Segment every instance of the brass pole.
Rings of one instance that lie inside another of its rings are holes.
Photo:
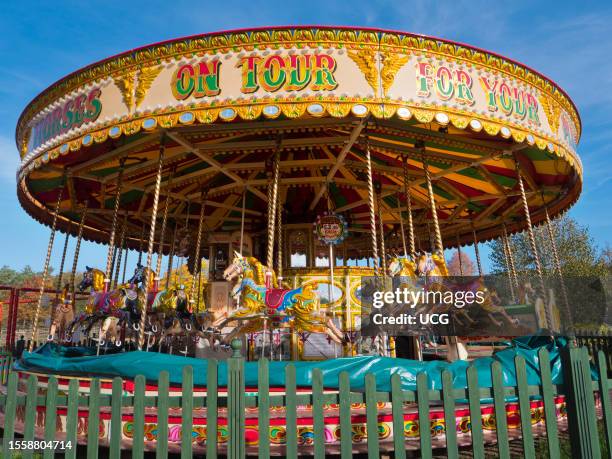
[[[480,256],[479,252],[478,241],[476,233],[474,228],[472,225],[472,231],[474,243],[474,248],[477,265],[478,273],[479,277],[483,275]]]
[[[269,207],[268,212],[268,242],[266,263],[269,270],[273,270],[273,266],[274,260],[273,261],[276,226],[276,211],[278,195],[278,186],[280,171],[280,149],[277,149],[274,159],[273,170],[273,176],[271,186],[271,192],[269,196],[270,200],[268,204]]]
[[[569,303],[568,299],[566,286],[564,280],[560,259],[555,238],[554,230],[548,210],[548,206],[544,203],[544,207],[545,213],[547,230],[551,245],[555,267],[559,277],[563,299],[568,321],[570,325],[570,332],[573,328],[573,322],[572,313],[569,307]],[[542,198],[544,202],[543,195]]]
[[[115,240],[119,208],[123,182],[124,167],[125,163],[125,158],[120,159],[120,168],[117,180],[113,214],[112,218],[111,231],[109,237],[109,247],[107,256],[107,260],[104,283],[105,283],[105,291],[108,291],[112,273],[111,274],[115,244]]]
[[[505,222],[502,225],[503,231],[502,238],[502,242],[506,264],[508,271],[508,275],[510,286],[511,294],[513,302],[517,303],[517,297],[515,293],[515,287],[518,291],[518,277],[515,268],[513,256],[509,238],[506,227]]]
[[[246,188],[243,189],[242,204],[241,222],[240,239],[240,248],[239,252],[242,256],[243,252],[244,234],[245,225],[245,221],[246,199]]]
[[[403,166],[404,178],[404,192],[406,201],[407,209],[408,224],[409,238],[409,242],[410,254],[413,260],[416,258],[415,237],[411,204],[411,200],[409,183],[408,166],[408,156],[404,154],[404,162]]]
[[[67,231],[63,247],[62,256],[58,275],[56,285],[56,296],[55,294],[56,307],[52,307],[50,311],[50,329],[51,329],[55,315],[55,310],[57,306],[58,300],[61,293],[62,287],[63,272],[64,268],[70,233]]]
[[[149,236],[147,256],[147,274],[150,273],[154,248],[155,230],[158,210],[159,198],[163,168],[164,155],[165,151],[164,137],[162,136],[159,154],[157,175],[156,180],[152,210]],[[145,334],[145,328],[147,312],[147,302],[149,287],[148,279],[146,279],[144,283],[144,299],[145,303],[142,309],[139,334],[138,349],[142,350],[144,344]]]
[[[379,234],[381,257],[381,263],[382,275],[385,279],[387,275],[386,252],[384,236],[384,226],[381,209],[382,205],[381,193],[377,193],[377,208],[379,227]]]
[[[368,197],[370,216],[370,221],[371,241],[375,272],[380,275],[379,269],[378,242],[376,224],[376,213],[372,172],[371,155],[369,143],[366,139],[366,160],[367,168],[368,190]]]
[[[279,284],[279,288],[281,288],[280,284],[283,278],[283,244],[282,215],[282,211],[281,198],[280,193],[278,193],[276,206],[277,212],[276,231],[277,229],[277,277]]]
[[[171,187],[174,170],[173,173],[169,178],[167,185],[167,190],[166,197],[164,205],[164,210],[162,220],[161,232],[160,236],[159,247],[157,258],[156,269],[156,276],[159,281],[161,274],[162,261],[164,242],[166,229],[170,198]]]
[[[172,238],[170,251],[168,259],[167,271],[165,284],[165,288],[167,291],[169,287],[170,277],[172,273],[173,264],[173,260],[175,252],[176,239],[178,230],[178,224],[175,220],[173,235]]]
[[[71,292],[71,298],[73,310],[74,311],[76,305],[75,292],[76,287],[75,284],[75,280],[78,261],[83,234],[84,226],[88,208],[88,201],[85,201],[81,218],[79,225],[78,232],[73,261],[70,280]]]
[[[405,258],[409,257],[408,256],[406,240],[404,225],[403,221],[403,217],[401,209],[401,202],[399,196],[399,191],[396,197],[399,216],[400,230],[401,234],[402,244],[404,255]]]
[[[460,239],[458,233],[456,237],[457,247],[457,252],[459,263],[460,275],[463,276],[464,274],[463,268],[463,264],[461,248]]]
[[[125,240],[125,235],[127,227],[127,214],[126,214],[123,221],[122,226],[120,237],[120,242],[118,247],[118,251],[117,255],[116,264],[114,271],[113,288],[117,288],[118,284],[122,258]]]
[[[527,225],[527,230],[531,249],[534,259],[539,282],[541,296],[545,303],[545,314],[547,325],[552,328],[552,313],[546,300],[546,294],[542,270],[536,243],[529,209],[523,181],[518,160],[515,160],[515,165],[517,176],[525,218]]]
[[[205,215],[207,194],[207,190],[203,190],[201,200],[201,205],[196,242],[195,256],[191,289],[191,301],[194,301],[196,289],[196,280],[199,276],[201,269],[201,256],[200,256],[202,236]],[[196,304],[195,307],[196,311],[199,312],[199,304]],[[199,291],[198,296],[199,298]]]
[[[51,255],[55,237],[58,216],[63,194],[63,182],[59,192],[57,201],[53,215],[53,220],[51,230],[43,272],[37,305],[34,318],[32,334],[29,346],[29,351],[32,351],[36,337],[38,326],[38,322],[45,288],[45,284],[47,279]]]
[[[439,223],[434,195],[431,178],[427,162],[423,154],[422,161],[427,185],[429,201],[431,209],[434,227],[435,245],[435,249],[440,257],[444,257],[444,252],[441,233]]]

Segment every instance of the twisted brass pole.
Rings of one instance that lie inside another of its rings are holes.
[[[399,191],[396,197],[397,201],[397,205],[399,216],[400,229],[402,242],[402,246],[404,254],[404,256],[406,259],[408,255],[407,248],[406,239],[402,213],[401,208],[401,202],[399,196]]]
[[[62,290],[62,285],[63,273],[66,256],[70,234],[67,230],[63,247],[62,256],[60,264],[59,272],[57,277],[56,288],[56,296],[55,294],[56,307],[60,295]],[[52,307],[50,311],[50,328],[52,327],[53,321],[55,317],[55,307]]]
[[[435,245],[435,249],[439,256],[442,257],[444,256],[444,251],[439,223],[436,206],[431,177],[427,163],[424,156],[422,156],[422,162],[425,174],[428,192],[429,201],[431,209],[434,227]]]
[[[175,220],[174,228],[168,260],[166,280],[165,283],[165,288],[167,291],[169,287],[170,277],[172,273],[173,264],[173,260],[175,252],[176,239],[178,230],[178,224]]]
[[[516,295],[514,289],[514,277],[512,273],[512,265],[510,261],[510,257],[508,253],[508,240],[506,236],[505,227],[504,229],[504,233],[501,238],[502,245],[502,249],[504,253],[504,261],[506,265],[506,269],[508,270],[508,285],[510,288],[510,295],[512,299],[512,303],[516,304]]]
[[[514,285],[517,290],[519,289],[518,275],[516,271],[516,266],[514,263],[514,255],[512,251],[512,245],[510,242],[511,240],[506,227],[506,222],[502,222],[502,228],[504,232],[503,233],[502,241],[505,245],[504,246],[508,254],[509,271],[511,276],[510,279],[514,281]]]
[[[568,296],[561,265],[559,254],[557,248],[554,231],[548,210],[548,206],[545,204],[544,206],[547,230],[549,238],[550,239],[555,267],[559,277],[564,304],[567,316],[568,323],[570,324],[570,332],[572,332],[573,326],[573,322],[572,313],[569,306]],[[542,198],[544,200],[543,195]]]
[[[385,244],[384,235],[384,226],[381,209],[382,205],[381,193],[377,193],[377,208],[379,227],[379,235],[381,255],[381,263],[382,275],[384,279],[387,275],[386,252]]]
[[[408,226],[409,236],[409,242],[410,254],[413,260],[416,258],[415,237],[411,204],[411,200],[409,183],[408,166],[408,157],[406,154],[404,157],[403,169],[404,175],[404,192],[406,201],[407,209]]]
[[[125,239],[125,235],[127,227],[127,214],[125,214],[120,235],[116,264],[114,270],[113,288],[117,288],[118,284],[121,267],[121,262],[123,254]]]
[[[376,274],[380,274],[379,269],[379,265],[378,242],[376,224],[376,214],[373,179],[372,173],[371,154],[369,144],[366,140],[366,159],[367,169],[368,191],[368,197],[370,217],[370,226],[372,250],[375,270]]]
[[[117,224],[123,181],[125,158],[120,159],[120,168],[117,180],[117,185],[116,189],[113,213],[112,219],[111,230],[109,237],[109,247],[107,256],[107,260],[104,283],[105,283],[105,290],[108,290],[111,277],[111,273],[115,246],[115,240]]]
[[[85,201],[82,214],[81,219],[79,223],[78,233],[73,260],[70,280],[71,292],[71,299],[73,310],[74,312],[75,304],[75,292],[76,288],[75,283],[76,272],[78,264],[78,261],[83,234],[85,220],[86,218],[88,206],[88,201]]]
[[[160,237],[158,255],[157,254],[156,273],[157,279],[159,280],[161,273],[163,251],[167,221],[169,207],[171,187],[173,175],[171,175],[168,180],[166,197],[164,205],[164,210],[162,220],[161,233]]]
[[[144,221],[143,223],[139,240],[139,250],[138,248],[139,254],[137,264],[140,265],[142,261],[143,247],[144,240],[144,236],[146,224]]]
[[[526,194],[518,160],[515,160],[515,165],[519,186],[523,208],[527,225],[528,236],[533,257],[535,262],[536,270],[538,277],[541,297],[545,302],[545,316],[548,327],[552,327],[552,312],[546,299],[546,294],[542,270],[536,243]]]
[[[268,239],[267,256],[266,261],[268,269],[273,270],[273,265],[274,261],[273,259],[276,227],[276,215],[278,188],[278,184],[280,172],[280,149],[277,149],[274,160],[273,170],[272,187],[270,197],[269,195],[270,201],[268,204],[269,208],[269,216]]]
[[[165,145],[162,138],[159,154],[158,165],[156,180],[153,203],[151,218],[147,257],[147,275],[150,273],[151,269],[155,238],[155,230],[158,208],[164,157],[165,149]],[[144,279],[144,304],[142,308],[138,344],[138,349],[142,350],[144,344],[145,334],[145,328],[147,312],[147,302],[149,287],[149,279]]]
[[[278,193],[278,202],[276,203],[277,213],[277,220],[276,224],[277,234],[277,277],[279,284],[279,288],[281,288],[280,284],[282,280],[283,276],[283,244],[282,221],[282,209],[280,193]]]
[[[194,301],[196,289],[196,279],[200,278],[198,277],[201,270],[201,258],[200,254],[205,214],[206,207],[207,191],[203,191],[201,199],[201,206],[198,227],[198,231],[196,241],[196,245],[194,265],[192,282],[191,287],[191,301]],[[199,313],[199,304],[195,304],[196,310]],[[198,296],[199,298],[199,291]]]
[[[472,225],[472,231],[474,243],[474,248],[477,265],[478,273],[479,277],[483,275],[482,269],[480,256],[479,252],[478,241],[476,233],[474,228]]]
[[[38,326],[38,322],[45,288],[45,284],[47,279],[51,255],[55,237],[58,216],[63,194],[63,183],[59,191],[56,205],[54,211],[50,237],[47,249],[47,252],[43,270],[39,295],[34,318],[32,334],[29,346],[29,351],[32,351],[36,337]]]
[[[456,237],[457,247],[457,252],[459,263],[460,275],[463,276],[464,274],[463,268],[463,264],[461,248],[460,239],[458,233]]]

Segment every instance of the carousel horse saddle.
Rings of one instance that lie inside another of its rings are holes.
[[[266,290],[265,299],[266,306],[269,314],[274,314],[278,313],[279,309],[283,303],[287,294],[290,290],[275,288],[277,289],[270,289]]]

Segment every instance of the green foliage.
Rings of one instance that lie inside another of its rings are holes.
[[[566,215],[553,221],[552,227],[562,269],[564,276],[604,276],[609,274],[612,260],[612,251],[608,248],[608,264],[606,264],[605,251],[600,254],[587,227],[581,225],[571,217]],[[510,235],[510,243],[517,272],[526,272],[535,270],[535,259],[532,252],[527,232]],[[555,275],[555,268],[552,248],[547,226],[543,225],[534,229],[537,248],[544,275]],[[503,247],[500,239],[488,243],[491,249],[490,258],[493,273],[501,273],[506,271]]]

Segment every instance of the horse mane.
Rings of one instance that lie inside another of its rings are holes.
[[[257,285],[265,285],[266,281],[266,273],[268,268],[260,262],[257,258],[253,257],[248,257],[247,260],[248,264],[253,268],[253,279]],[[278,283],[277,279],[276,274],[274,270],[270,270],[272,273],[272,283],[273,287],[278,287]]]

